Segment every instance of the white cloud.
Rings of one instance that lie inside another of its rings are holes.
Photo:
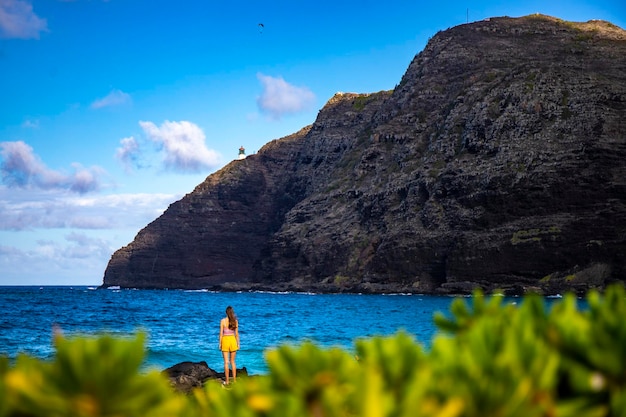
[[[106,238],[92,237],[84,233],[70,232],[64,235],[34,241],[29,248],[22,248],[0,245],[0,285],[39,285],[43,284],[68,285],[97,285],[101,282],[106,263],[117,246],[114,242]],[[50,282],[51,277],[55,278]]]
[[[39,17],[34,13],[32,5],[29,2],[20,0],[0,0],[0,38],[37,39],[39,39],[40,32],[47,31],[47,24],[46,20]]]
[[[21,252],[15,249],[12,253],[23,256],[30,252],[31,257],[34,255],[40,258],[45,258],[56,261],[73,262],[73,259],[102,258],[110,255],[114,248],[104,239],[90,237],[83,233],[71,232],[65,235],[61,241],[48,239],[41,239],[36,242],[37,246],[31,251]]]
[[[98,167],[85,168],[76,163],[72,165],[73,173],[67,174],[49,169],[33,151],[32,147],[21,141],[15,142],[0,142],[0,156],[2,160],[0,164],[0,175],[4,184],[12,188],[31,188],[47,190],[58,189],[68,190],[82,194],[100,189],[101,185],[98,177],[105,172]]]
[[[214,168],[220,164],[221,160],[219,153],[207,147],[205,135],[201,128],[194,124],[188,121],[166,121],[158,127],[152,122],[146,121],[140,121],[139,124],[150,140],[160,148],[164,154],[164,161],[165,168],[176,171],[197,173],[203,170]]]
[[[79,197],[57,192],[35,192],[23,190],[11,190],[0,187],[0,230],[14,231],[44,229],[81,229],[85,230],[128,229],[138,230],[146,224],[161,215],[172,202],[180,198],[180,196],[169,194],[119,194],[91,197]]]
[[[94,256],[98,258],[104,258],[117,248],[112,248],[106,240],[97,238],[92,238],[82,233],[72,232],[70,234],[66,235],[65,240],[71,243],[69,246],[65,247],[61,255],[63,258],[88,258]]]
[[[98,176],[104,174],[104,170],[98,167],[93,167],[88,169],[83,167],[78,163],[74,163],[72,166],[74,170],[73,174],[67,177],[69,181],[65,180],[68,185],[70,190],[82,194],[91,191],[95,191],[99,189],[100,185]]]
[[[0,186],[0,285],[79,284],[97,284],[102,282],[102,275],[113,251],[130,242],[140,229],[163,213],[170,204],[183,196],[172,194],[115,194],[103,196],[78,196],[56,191],[10,189]]]
[[[132,136],[124,138],[120,139],[120,146],[116,150],[116,157],[122,164],[127,172],[130,172],[134,166],[137,166],[137,162],[140,155],[140,149],[138,141]]]
[[[109,94],[102,98],[98,99],[91,103],[91,108],[98,109],[106,107],[117,106],[131,103],[132,100],[130,95],[118,89],[113,89]]]
[[[270,114],[275,119],[279,119],[286,114],[295,113],[309,109],[314,102],[315,96],[308,88],[295,86],[286,82],[282,77],[273,77],[258,73],[257,76],[263,87],[263,91],[260,97],[257,98],[257,105],[262,112]]]

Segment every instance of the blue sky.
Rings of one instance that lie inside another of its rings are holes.
[[[91,0],[0,0],[0,285],[99,285],[112,252],[132,241],[137,232],[211,174],[236,158],[240,145],[251,155],[268,142],[292,133],[314,121],[318,111],[335,92],[372,92],[393,89],[413,58],[436,32],[471,21],[498,16],[518,17],[538,12],[573,21],[604,19],[626,28],[626,7],[623,0],[527,1],[523,2],[442,0],[434,2],[386,0],[331,1]]]

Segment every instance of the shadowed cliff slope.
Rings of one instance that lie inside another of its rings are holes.
[[[626,31],[604,21],[574,23],[535,14],[521,18],[496,18],[452,28],[436,34],[415,58],[395,90],[370,94],[336,94],[320,111],[315,123],[292,135],[270,143],[243,161],[234,161],[210,177],[137,234],[135,240],[112,255],[102,285],[142,288],[196,288],[384,292],[467,292],[477,286],[514,292],[541,290],[548,293],[569,289],[583,290],[626,278]]]

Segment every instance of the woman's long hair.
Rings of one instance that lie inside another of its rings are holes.
[[[231,330],[235,330],[237,327],[237,319],[233,309],[230,305],[226,309],[226,313],[229,321],[228,328]]]

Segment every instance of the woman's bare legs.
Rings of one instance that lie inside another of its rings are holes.
[[[236,351],[234,352],[223,352],[224,366],[225,382],[227,385],[230,383],[229,372],[229,363],[230,361],[230,366],[232,370],[233,382],[236,382],[236,376],[237,371],[235,357],[236,359]],[[230,355],[230,360],[228,359]]]
[[[225,382],[227,384],[229,384],[229,352],[225,351],[223,351],[224,366]]]

